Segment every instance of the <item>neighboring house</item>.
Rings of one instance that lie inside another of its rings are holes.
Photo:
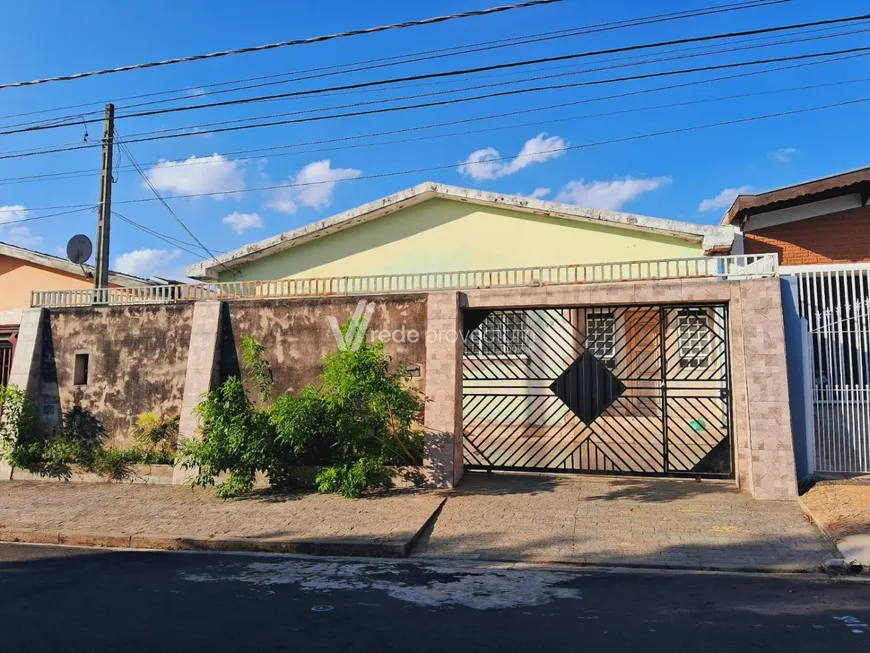
[[[793,421],[796,426],[796,444],[800,445],[799,424],[807,422],[805,460],[797,460],[803,473],[821,472],[870,473],[870,168],[865,168],[754,195],[740,195],[723,218],[723,224],[738,227],[741,233],[735,243],[735,252],[779,254],[783,278],[791,280],[794,309],[803,323],[804,344],[800,344],[801,333],[794,333],[789,351],[806,364],[805,394],[801,397],[800,388],[793,388]],[[808,408],[803,420],[800,412]]]
[[[235,250],[187,268],[187,275],[202,280],[239,281],[426,273],[692,258],[730,251],[735,231],[728,227],[706,226],[455,187],[428,182],[312,224]]]
[[[824,265],[828,264],[870,262],[870,167],[753,195],[739,195],[725,216],[721,224],[738,227],[742,233],[743,251],[748,254],[777,253],[783,266]]]
[[[7,380],[21,317],[21,311],[31,306],[31,292],[37,290],[63,290],[86,289],[93,287],[93,267],[76,265],[67,260],[55,256],[0,242],[0,385],[4,385]],[[110,286],[115,287],[138,287],[150,285],[149,281],[138,277],[110,272]]]

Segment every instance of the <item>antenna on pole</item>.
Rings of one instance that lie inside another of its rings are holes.
[[[102,145],[102,155],[101,178],[96,250],[95,279],[94,285],[96,289],[109,287],[109,263],[111,207],[114,134],[114,104],[108,103],[105,108],[104,131]]]

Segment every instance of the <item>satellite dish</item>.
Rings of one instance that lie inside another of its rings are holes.
[[[84,264],[91,256],[93,249],[91,240],[85,235],[79,234],[72,237],[67,244],[67,255],[70,261],[76,264]]]

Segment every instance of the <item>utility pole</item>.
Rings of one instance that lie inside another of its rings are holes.
[[[112,188],[113,180],[112,176],[114,135],[114,107],[113,103],[107,103],[105,108],[104,131],[102,145],[102,158],[99,211],[97,229],[95,276],[94,286],[98,289],[109,287],[109,262],[111,206]]]

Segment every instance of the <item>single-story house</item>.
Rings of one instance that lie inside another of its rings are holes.
[[[6,243],[0,242],[0,386],[6,383],[11,366],[22,310],[31,306],[31,291],[50,290],[76,290],[93,288],[93,266],[75,264],[63,258]],[[131,288],[152,285],[148,280],[131,275],[114,272],[109,273],[110,286],[116,288]]]
[[[214,281],[263,280],[447,272],[600,263],[693,258],[730,251],[736,233],[731,227],[702,225],[546,201],[427,182],[292,231],[257,242],[187,268],[191,278]]]

